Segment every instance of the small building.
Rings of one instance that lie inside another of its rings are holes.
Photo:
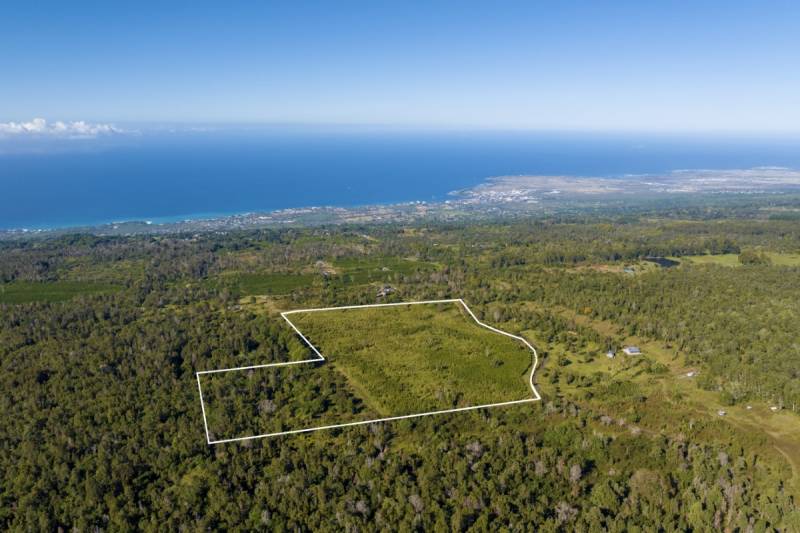
[[[389,285],[385,285],[380,289],[378,290],[377,295],[378,298],[385,297],[395,292],[395,289]]]
[[[641,355],[641,351],[639,347],[635,346],[628,346],[623,349],[623,351],[625,354],[630,356],[635,355]]]
[[[719,410],[718,413],[719,416],[725,416],[727,414],[725,410]]]
[[[606,356],[607,358],[612,359],[615,357],[615,352],[611,350],[609,350],[608,352],[607,350]]]

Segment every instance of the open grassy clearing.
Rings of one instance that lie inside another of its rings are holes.
[[[15,304],[44,301],[51,302],[64,301],[82,295],[89,295],[114,292],[122,290],[122,287],[104,283],[73,281],[58,281],[54,282],[16,282],[5,284],[0,284],[0,304]]]
[[[237,272],[228,272],[223,274],[210,277],[202,282],[206,287],[218,289],[227,288],[234,291],[242,296],[271,295],[281,295],[288,294],[298,289],[312,286],[321,279],[321,275],[306,273],[256,272],[257,273]]]
[[[451,409],[529,399],[533,397],[529,382],[533,354],[523,343],[493,332],[477,324],[459,303],[447,303],[293,313],[291,320],[326,357],[326,361],[204,374],[200,376],[210,440],[233,439]],[[314,357],[308,350],[305,359]]]
[[[579,274],[589,271],[623,274],[641,274],[658,270],[662,267],[652,261],[641,260],[641,261],[609,263],[585,264],[567,268],[568,272]],[[679,262],[674,266],[687,265],[717,265],[729,267],[743,266],[739,259],[739,254],[704,254],[702,255],[670,256],[664,259]],[[764,255],[768,257],[772,266],[780,266],[791,267],[800,266],[800,253],[783,253],[764,251]]]
[[[229,287],[242,296],[273,295],[282,295],[289,294],[296,290],[321,285],[325,279],[334,284],[338,283],[346,285],[362,285],[379,282],[390,283],[395,282],[398,276],[410,276],[418,272],[430,272],[439,267],[435,264],[406,258],[354,257],[328,261],[319,261],[295,272],[229,272],[208,278],[204,284],[210,287]]]
[[[355,309],[291,314],[291,320],[327,358],[329,364],[344,375],[359,397],[382,416],[395,416],[532,398],[529,380],[533,353],[520,342],[490,331],[477,324],[458,303]]]
[[[77,281],[116,284],[123,284],[129,279],[143,275],[147,266],[145,261],[138,259],[125,259],[101,264],[93,263],[90,258],[81,257],[77,258],[67,258],[64,262],[64,268],[59,271],[59,281]]]
[[[692,264],[714,264],[724,266],[741,266],[738,254],[722,254],[718,255],[705,255],[685,256],[674,258],[675,260]],[[800,253],[787,253],[763,252],[768,256],[773,266],[800,266]]]
[[[419,271],[427,272],[437,269],[436,264],[406,258],[352,257],[334,261],[333,264],[336,270],[345,282],[360,284],[382,281],[390,281],[394,275],[411,275]]]

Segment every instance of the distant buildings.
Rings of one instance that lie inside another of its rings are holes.
[[[623,352],[627,355],[631,356],[634,355],[641,355],[641,351],[639,347],[635,346],[628,346],[623,348]]]

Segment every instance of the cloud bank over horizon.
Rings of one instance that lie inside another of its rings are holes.
[[[117,134],[124,133],[124,130],[118,128],[111,124],[97,123],[82,121],[65,122],[61,121],[49,122],[43,118],[35,118],[27,122],[0,122],[0,138],[7,137],[21,138],[25,137],[30,138],[35,137],[81,139],[93,138],[103,135]]]

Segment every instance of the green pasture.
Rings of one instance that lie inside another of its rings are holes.
[[[58,281],[54,282],[14,282],[0,285],[0,303],[9,304],[15,304],[45,301],[49,302],[64,301],[82,295],[88,295],[113,292],[121,290],[119,286],[101,283],[73,281]]]
[[[711,264],[734,267],[741,266],[738,254],[722,254],[718,255],[704,255],[684,256],[673,259],[686,263],[695,264]],[[800,253],[787,253],[765,252],[771,261],[771,264],[775,266],[800,266]]]
[[[386,417],[533,398],[528,379],[534,354],[520,341],[495,333],[478,325],[459,304],[447,303],[300,313],[288,315],[292,321],[326,357],[329,364],[343,374],[356,392],[371,408]]]

